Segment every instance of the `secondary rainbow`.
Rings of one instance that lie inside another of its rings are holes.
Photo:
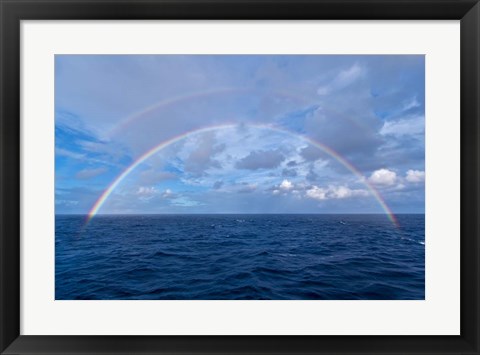
[[[133,171],[141,164],[152,156],[170,145],[188,137],[208,132],[224,129],[229,129],[239,127],[250,127],[260,129],[270,130],[296,137],[303,140],[316,147],[330,156],[359,178],[365,185],[384,211],[391,222],[397,227],[399,226],[397,219],[379,192],[365,177],[359,170],[346,159],[333,149],[320,142],[316,141],[311,138],[279,127],[267,125],[246,123],[241,125],[228,123],[226,124],[211,126],[197,129],[186,132],[171,138],[158,144],[147,151],[139,157],[119,175],[107,188],[97,200],[90,210],[87,217],[87,223],[95,216],[108,198],[121,182]]]
[[[114,136],[128,127],[139,119],[155,111],[166,107],[170,107],[179,104],[192,100],[216,95],[247,92],[251,90],[247,88],[228,87],[214,89],[201,91],[170,97],[159,101],[125,118],[109,132],[106,135],[110,137]]]
[[[303,97],[293,92],[289,92],[281,90],[265,91],[247,87],[223,87],[219,88],[194,92],[186,94],[170,97],[159,101],[148,106],[140,111],[134,113],[122,120],[107,133],[107,137],[112,137],[124,131],[134,123],[144,118],[147,118],[149,114],[168,107],[175,107],[176,105],[183,104],[192,100],[220,95],[252,93],[280,97],[300,103],[305,104],[311,104],[311,102]],[[324,102],[320,107],[327,112],[331,112],[348,121],[357,127],[368,130],[369,128],[362,124],[359,120],[335,110],[327,106]]]

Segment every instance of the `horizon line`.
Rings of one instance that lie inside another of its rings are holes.
[[[122,216],[129,215],[133,216],[144,215],[269,215],[267,214],[276,215],[381,215],[388,216],[388,213],[367,213],[349,213],[345,212],[331,213],[280,213],[273,213],[269,212],[261,213],[236,212],[228,213],[213,213],[203,212],[201,213],[100,213],[96,214],[96,216],[116,216],[114,215]],[[55,215],[75,215],[84,216],[90,213],[55,213]],[[408,215],[417,214],[424,215],[426,212],[415,212],[413,213],[395,213],[395,215]]]

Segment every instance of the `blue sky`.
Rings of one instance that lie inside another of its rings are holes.
[[[56,55],[55,61],[55,153],[56,213],[87,213],[106,189],[127,169],[148,151],[175,137],[181,137],[150,156],[123,178],[100,207],[98,213],[385,213],[374,192],[378,193],[394,213],[424,213],[425,141],[424,137],[425,121],[424,56],[400,56],[243,55],[239,56],[205,55]]]

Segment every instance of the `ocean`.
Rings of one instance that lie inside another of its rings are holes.
[[[417,300],[425,298],[425,256],[424,215],[397,215],[399,227],[394,226],[385,215],[216,215],[98,215],[85,226],[86,215],[57,215],[55,249],[55,300]]]

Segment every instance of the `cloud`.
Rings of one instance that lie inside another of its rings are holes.
[[[73,200],[68,200],[56,199],[55,202],[56,205],[60,205],[66,207],[70,207],[77,206],[79,203],[79,201]]]
[[[368,191],[361,189],[352,189],[346,186],[330,186],[326,188],[319,187],[315,185],[307,190],[306,191],[305,196],[312,199],[319,200],[342,199],[354,197],[364,197],[369,195]]]
[[[215,155],[225,150],[225,144],[217,144],[214,132],[209,132],[202,135],[198,140],[196,147],[185,160],[185,171],[199,175],[203,175],[207,169],[213,167],[217,168],[221,168],[220,162],[214,159]]]
[[[425,130],[425,121],[424,116],[415,116],[396,120],[386,121],[383,126],[380,130],[380,134],[386,136],[393,136],[397,137],[408,136],[416,136],[423,135]]]
[[[350,68],[340,71],[338,75],[334,79],[332,82],[324,86],[319,87],[317,90],[317,94],[321,96],[327,95],[334,91],[340,90],[350,85],[363,75],[365,73],[365,69],[355,62]]]
[[[361,189],[351,189],[345,186],[339,186],[337,187],[330,187],[329,190],[329,195],[331,198],[338,199],[348,198],[353,197],[362,196],[368,196],[369,194],[367,190]]]
[[[258,185],[256,184],[247,184],[245,183],[239,190],[238,188],[238,192],[241,193],[249,193],[253,192],[257,189]]]
[[[314,146],[310,145],[308,145],[308,146],[302,149],[301,148],[300,155],[307,161],[314,161],[325,155],[320,149]]]
[[[387,169],[381,169],[374,171],[368,179],[369,181],[370,182],[377,185],[390,186],[395,184],[397,180],[397,176],[395,172]]]
[[[288,191],[292,189],[293,189],[294,186],[292,182],[286,179],[282,181],[282,182],[279,186],[280,189],[284,191]]]
[[[414,170],[408,170],[405,178],[408,182],[412,183],[416,183],[423,182],[425,179],[425,173],[424,171]]]
[[[213,188],[217,190],[221,188],[223,185],[224,184],[223,181],[217,181],[213,184]]]
[[[78,172],[75,176],[78,179],[89,179],[95,177],[104,173],[109,169],[102,167],[99,168],[89,169],[87,168],[82,170]]]
[[[415,96],[409,100],[404,102],[403,106],[403,110],[406,111],[411,110],[409,109],[420,107],[421,105],[418,101],[416,96]]]
[[[192,200],[190,198],[183,196],[179,196],[181,197],[177,197],[171,200],[171,204],[175,206],[184,207],[190,207],[202,205],[198,201]]]
[[[162,194],[161,196],[164,198],[173,198],[177,196],[169,189],[166,189]]]
[[[55,155],[58,156],[66,157],[74,159],[83,160],[85,157],[85,155],[80,153],[73,152],[63,148],[56,147],[55,150]]]
[[[283,154],[278,150],[257,150],[252,152],[248,155],[240,160],[236,163],[236,167],[239,169],[255,170],[262,169],[272,169],[278,167],[282,163],[285,158]]]
[[[315,172],[315,168],[313,164],[309,167],[308,173],[306,175],[306,180],[312,182],[314,182],[318,180],[319,179],[319,175]]]
[[[282,176],[287,177],[293,177],[297,176],[297,171],[294,169],[288,169],[286,168],[282,170]]]
[[[158,194],[158,190],[154,187],[151,187],[141,186],[137,189],[136,193],[137,197],[138,195],[140,199],[145,200],[149,200]]]
[[[316,186],[313,186],[313,187],[307,190],[306,193],[306,197],[311,198],[317,200],[326,200],[327,198],[327,191],[325,188],[321,188]]]
[[[148,170],[142,171],[140,174],[140,182],[144,184],[153,184],[168,180],[172,180],[177,178],[177,175],[173,173],[169,172],[162,171],[158,171],[155,169],[150,169]]]
[[[339,97],[335,99],[337,103],[335,108],[330,110],[326,108],[319,109],[307,117],[305,121],[305,129],[308,137],[327,146],[346,158],[355,161],[358,167],[360,161],[371,161],[373,156],[378,150],[385,140],[378,132],[379,128],[383,125],[381,121],[371,113],[367,98],[363,100],[353,95],[341,95],[345,101],[341,101]],[[303,158],[308,161],[313,161],[327,156],[327,153],[313,145],[310,145],[299,152]]]
[[[424,170],[424,56],[189,56],[143,56],[58,56],[56,60],[56,79],[58,88],[55,103],[56,188],[71,189],[73,177],[85,178],[95,174],[92,168],[105,167],[109,171],[89,180],[77,181],[85,190],[58,197],[59,201],[79,201],[78,205],[59,204],[58,213],[86,213],[102,193],[101,188],[110,184],[115,175],[152,148],[172,138],[197,129],[232,123],[232,128],[188,135],[158,152],[134,171],[102,207],[102,213],[139,213],[150,212],[199,213],[207,211],[260,212],[364,212],[371,205],[377,207],[373,198],[359,198],[367,192],[354,175],[325,150],[318,149],[314,141],[329,147],[369,177],[372,172],[387,168],[396,174],[396,181],[392,186],[379,184],[394,212],[409,210],[412,205],[424,207],[424,184],[411,182],[422,178],[416,173],[408,173],[409,169]],[[138,112],[144,112],[120,130],[115,130],[116,125]],[[255,128],[251,125],[272,126],[281,130]],[[332,200],[323,206],[316,202],[323,199]],[[281,186],[284,179],[294,187]],[[167,105],[154,106],[160,102],[172,102]],[[297,134],[282,134],[283,129]],[[153,110],[143,110],[148,106],[157,108]]]

